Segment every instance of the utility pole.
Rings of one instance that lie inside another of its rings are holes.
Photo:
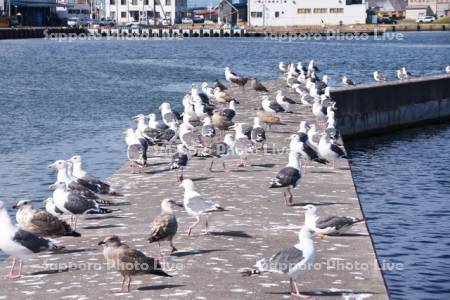
[[[156,26],[156,0],[153,0],[153,16],[154,26]]]

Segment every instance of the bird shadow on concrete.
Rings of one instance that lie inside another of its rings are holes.
[[[146,174],[150,175],[157,174],[165,172],[170,171],[170,169],[168,166],[167,168],[163,168],[155,169],[148,171],[144,171],[144,174]]]
[[[364,237],[369,236],[368,234],[352,233],[343,233],[345,234],[341,234],[337,236],[330,236],[333,237]]]
[[[178,251],[171,254],[171,256],[179,257],[183,257],[192,255],[205,254],[220,251],[226,251],[223,249],[209,249],[201,250],[193,249],[195,250],[187,251]]]
[[[214,232],[209,232],[209,235],[216,236],[232,237],[245,238],[252,238],[254,237],[248,234],[243,231],[226,231],[216,232],[212,231]]]
[[[63,267],[65,268],[57,269],[52,269],[40,271],[37,271],[35,272],[29,274],[35,276],[38,275],[49,275],[63,273],[80,270],[78,269],[80,268],[72,267]]]
[[[146,286],[137,288],[137,290],[142,291],[156,291],[168,289],[184,287],[186,285],[178,285],[172,284],[169,284],[165,285],[158,285]]]
[[[60,251],[55,251],[51,253],[53,254],[69,254],[80,253],[87,252],[98,251],[98,249],[94,248],[83,248],[79,249],[63,249]]]
[[[335,173],[336,170],[328,169],[330,170],[313,170],[308,172],[308,173],[323,174],[331,174]]]
[[[295,203],[290,206],[295,206],[302,207],[308,205],[321,206],[336,205],[351,204],[353,203],[343,202],[304,202],[300,203]]]
[[[192,178],[190,179],[194,182],[199,181],[206,181],[215,177],[209,176],[211,177],[205,176],[203,177],[198,177]]]
[[[108,225],[104,225],[88,226],[81,227],[84,229],[99,229],[116,228],[120,228],[125,226],[120,225],[116,225],[110,224]]]
[[[356,296],[360,294],[370,294],[372,295],[376,293],[370,292],[357,292],[349,290],[344,290],[342,291],[301,291],[301,293],[307,296],[320,297],[342,297],[352,295]],[[291,293],[289,292],[267,292],[264,294],[279,295],[291,295]]]
[[[276,166],[277,165],[272,163],[268,163],[266,164],[252,164],[253,167],[257,167],[268,168],[272,168]]]

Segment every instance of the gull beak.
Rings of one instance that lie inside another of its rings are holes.
[[[51,163],[53,164],[48,165],[48,168],[55,168],[55,163]]]
[[[139,118],[139,115],[138,115],[131,117],[131,119],[136,120]]]
[[[12,207],[13,209],[17,209],[20,208],[16,205],[13,205]]]
[[[185,206],[181,203],[178,203],[174,201],[173,204],[179,207],[183,207]]]
[[[325,240],[325,235],[323,234],[318,234],[320,240]]]
[[[106,243],[104,241],[100,241],[98,244],[100,247],[100,245],[104,245]]]
[[[53,190],[57,189],[56,188],[56,184],[51,184],[53,185],[49,185],[49,188]]]

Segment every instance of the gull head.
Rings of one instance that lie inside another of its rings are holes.
[[[192,180],[190,179],[184,179],[180,185],[180,187],[186,188],[184,189],[187,191],[195,190],[194,189],[194,184]]]
[[[21,200],[16,204],[11,207],[14,209],[19,209],[28,208],[32,208],[32,204],[30,200],[28,200],[24,199],[26,200]]]
[[[305,212],[305,214],[310,215],[315,215],[317,211],[317,209],[314,205],[310,204],[307,205],[303,207],[303,208]]]
[[[121,241],[119,237],[115,235],[114,235],[104,238],[100,243],[99,241],[98,245],[102,245],[105,247],[118,247],[121,245]]]
[[[156,120],[156,114],[155,113],[152,113],[148,114],[148,116],[149,120],[153,122],[154,121]]]
[[[81,161],[81,156],[79,155],[75,155],[73,156],[68,160],[72,163],[75,164],[80,163],[81,165],[82,159]]]
[[[65,182],[55,182],[55,183],[49,186],[49,188],[53,190],[64,189],[66,188],[66,186]]]
[[[138,120],[145,119],[145,118],[144,114],[139,114],[132,117],[133,120]]]
[[[164,102],[160,104],[159,109],[160,111],[165,110],[170,110],[171,108],[170,103],[166,102]]]
[[[60,170],[65,168],[67,165],[66,161],[62,160],[58,160],[53,163],[49,165],[48,164],[48,168]]]

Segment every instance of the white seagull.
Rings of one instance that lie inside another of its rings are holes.
[[[386,81],[386,78],[381,75],[378,71],[374,71],[373,73],[373,77],[376,82],[382,82]]]
[[[335,161],[340,158],[344,158],[346,159],[348,158],[346,153],[344,149],[337,145],[331,142],[330,136],[326,133],[322,133],[321,138],[319,142],[318,149],[319,155],[329,161],[333,161],[333,168],[335,168]]]

